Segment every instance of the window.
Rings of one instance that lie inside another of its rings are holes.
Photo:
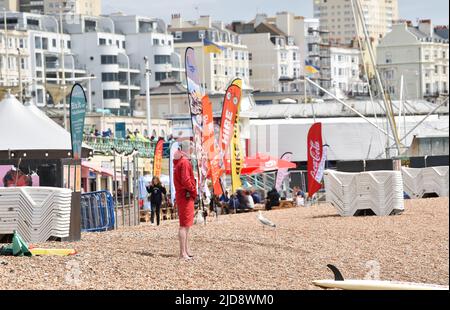
[[[200,39],[204,39],[205,37],[205,31],[204,30],[200,30],[198,33],[198,38]]]
[[[106,39],[102,38],[100,38],[99,41],[99,45],[106,45]]]
[[[155,55],[154,58],[155,64],[170,64],[170,56],[168,55]]]
[[[339,68],[338,73],[339,76],[343,76],[344,74],[344,72],[342,68]]]
[[[44,50],[48,50],[48,39],[46,38],[42,38],[42,47]]]
[[[119,91],[117,90],[103,90],[103,99],[119,99]]]
[[[167,72],[156,72],[155,75],[155,80],[157,81],[161,81],[166,79],[167,77]]]
[[[435,65],[435,69],[434,70],[435,74],[439,74],[439,66]]]
[[[118,62],[117,56],[113,55],[102,55],[101,58],[101,64],[104,65],[113,64],[117,64]]]
[[[52,45],[55,49],[57,46],[57,40],[56,39],[52,39]]]
[[[182,38],[182,34],[184,34],[180,31],[176,31],[175,33],[174,40],[181,40]]]
[[[42,47],[42,42],[41,37],[35,37],[35,48],[37,49],[41,49]]]
[[[295,51],[293,54],[293,61],[297,61],[297,54]]]
[[[107,72],[105,73],[106,72],[102,73],[102,82],[115,82],[119,80],[119,78],[118,73]]]
[[[36,67],[42,67],[42,55],[40,53],[36,53],[35,56],[36,63]]]
[[[126,49],[126,41],[122,41],[122,49]]]
[[[21,69],[23,70],[27,69],[26,59],[22,58],[20,60],[21,64],[19,65],[21,65]]]
[[[253,57],[252,53],[247,54],[249,55],[248,58],[249,56],[249,61],[252,61],[252,55]]]
[[[38,103],[42,103],[44,102],[44,98],[43,91],[42,89],[37,89],[37,101]]]
[[[251,68],[249,71],[249,75],[252,76],[253,76],[253,71]]]
[[[448,66],[443,66],[443,74],[446,75],[447,75],[447,70],[448,72],[447,67]]]
[[[153,39],[153,45],[159,45],[159,39]]]

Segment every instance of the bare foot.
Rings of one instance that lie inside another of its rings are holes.
[[[180,256],[180,259],[183,260],[189,261],[193,259],[189,256]]]

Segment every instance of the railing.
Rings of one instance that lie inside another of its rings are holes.
[[[104,191],[96,192],[82,194],[81,201],[81,228],[83,232],[101,232],[114,229],[115,225],[114,200],[110,192]]]
[[[126,139],[117,139],[105,137],[99,137],[85,136],[84,141],[87,145],[93,148],[95,153],[100,153],[110,155],[113,153],[113,149],[120,153],[131,153],[135,150],[139,151],[139,156],[145,158],[154,158],[154,149],[156,145],[156,141],[147,142],[145,141],[134,141]],[[168,158],[170,154],[170,142],[165,142],[163,150],[164,150],[163,154],[164,158]]]

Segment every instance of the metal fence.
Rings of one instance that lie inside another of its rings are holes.
[[[99,232],[111,230],[115,228],[115,223],[114,200],[112,195],[107,191],[99,191],[90,193],[82,194],[81,203],[81,226],[82,232]]]

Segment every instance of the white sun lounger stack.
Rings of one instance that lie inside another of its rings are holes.
[[[449,166],[442,166],[440,167],[418,168],[402,168],[402,172],[404,181],[405,192],[412,198],[423,198],[427,194],[436,194],[440,197],[449,197]]]
[[[53,237],[56,238],[69,238],[71,203],[71,191],[66,189],[38,187],[22,187],[20,188],[0,188],[0,234],[12,234],[15,229],[23,238],[27,242],[37,243],[46,241]]]
[[[327,201],[333,205],[341,216],[353,216],[364,210],[370,210],[378,216],[385,216],[398,213],[404,211],[403,183],[401,173],[397,171],[388,171],[355,173],[344,173],[328,170],[325,174],[325,185]]]

